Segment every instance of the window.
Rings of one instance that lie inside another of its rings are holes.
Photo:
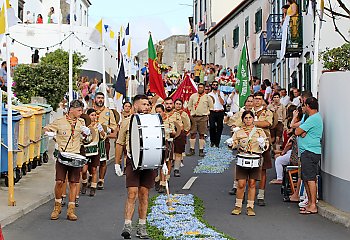
[[[260,80],[262,76],[262,70],[261,66],[262,66],[261,64],[253,63],[252,66],[252,72],[253,76],[255,76],[259,78]]]
[[[226,45],[225,40],[226,36],[223,36],[222,39],[221,48],[222,52],[221,53],[222,57],[225,57],[226,53]]]
[[[233,31],[233,47],[235,48],[239,46],[239,28],[237,25]]]
[[[182,43],[177,43],[177,53],[186,53],[186,44]]]
[[[249,36],[249,18],[248,16],[245,20],[245,36],[248,40]]]
[[[262,29],[262,9],[259,9],[255,14],[255,33],[257,33],[261,31]]]

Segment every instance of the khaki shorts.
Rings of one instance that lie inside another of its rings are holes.
[[[55,180],[65,182],[67,173],[68,173],[68,182],[73,183],[79,183],[80,181],[80,173],[82,168],[78,167],[73,167],[65,165],[57,161],[56,162],[56,176]]]
[[[208,120],[208,116],[204,115],[206,116],[191,116],[191,128],[190,133],[193,134],[199,133],[199,134],[203,135],[207,133]]]
[[[157,170],[148,170],[150,169],[144,170],[133,170],[131,159],[127,158],[126,165],[125,174],[126,172],[126,187],[145,187],[149,189],[153,188],[155,183],[155,179],[157,175]]]

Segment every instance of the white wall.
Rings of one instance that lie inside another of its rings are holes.
[[[53,24],[32,24],[28,25],[24,24],[20,24],[10,28],[10,36],[11,36],[18,41],[34,47],[44,47],[53,45],[63,40],[69,33],[69,25],[61,24],[63,25]],[[102,73],[102,50],[91,50],[87,47],[83,47],[77,39],[73,38],[74,45],[74,49],[87,57],[88,61],[83,65],[82,69],[87,70],[96,71]],[[18,43],[15,43],[10,46],[11,49],[19,59],[19,64],[24,63],[26,64],[31,63],[31,56],[33,53],[31,49],[23,46]],[[78,37],[91,47],[99,47],[88,40],[93,29],[94,28],[75,26],[74,31]],[[115,51],[109,49],[109,52],[113,54],[113,58],[107,53],[105,54],[106,64],[106,73],[110,72],[112,76],[117,73],[117,67]],[[62,49],[68,51],[69,47],[69,41],[64,41],[62,44]],[[39,51],[40,57],[45,55],[47,51],[46,49]],[[50,52],[56,49],[61,47],[59,46],[54,48],[50,48]]]

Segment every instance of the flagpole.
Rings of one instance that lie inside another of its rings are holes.
[[[73,38],[72,34],[69,38],[69,101],[70,103],[73,99],[73,41],[72,36]],[[70,34],[74,33],[73,32],[73,23],[74,19],[73,12],[73,1],[71,1],[70,4]],[[69,102],[68,105],[69,107]]]
[[[108,103],[107,88],[106,80],[105,69],[105,53],[106,49],[105,42],[104,26],[103,21],[103,17],[102,19],[102,77],[104,88],[104,92],[103,92],[105,96],[105,104],[106,108],[108,106],[107,101]]]
[[[129,58],[128,71],[129,78],[128,91],[129,102],[131,102],[132,97],[131,96],[131,61],[132,57],[131,50],[131,39],[129,36],[128,49],[129,52],[129,46],[130,48],[130,54]],[[130,32],[129,33],[130,35]]]
[[[6,45],[6,49],[7,57],[6,55],[7,75],[7,95],[8,108],[7,106],[8,112],[7,119],[8,125],[7,123],[8,141],[8,206],[15,206],[16,202],[14,198],[14,181],[13,148],[13,136],[12,132],[13,128],[12,119],[13,119],[12,114],[12,81],[10,63],[10,50],[9,45],[10,47],[9,31],[7,10],[7,1],[4,2],[5,22],[5,27]]]
[[[319,59],[319,52],[320,38],[321,18],[320,14],[321,14],[321,1],[317,1],[316,12],[320,13],[318,14],[316,15],[315,24],[315,37],[314,56],[314,65],[312,87],[312,92],[314,96],[317,96],[318,92],[319,81],[318,77]]]
[[[250,86],[248,87],[252,88],[253,84],[251,81],[253,80],[251,80],[252,76],[252,70],[250,64],[250,59],[248,47],[247,40],[246,36],[244,39],[245,39],[246,50],[247,60],[248,63],[247,63],[249,71],[249,80]]]

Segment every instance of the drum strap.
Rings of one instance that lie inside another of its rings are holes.
[[[71,133],[67,143],[64,149],[64,151],[62,148],[63,152],[65,152],[71,139],[73,135],[73,131],[71,131]],[[76,124],[75,122],[73,130],[74,128],[75,130]]]
[[[252,137],[256,132],[256,127],[254,127],[250,133],[248,137],[248,143],[249,143],[252,138]],[[245,152],[247,149],[248,145],[245,147]]]

